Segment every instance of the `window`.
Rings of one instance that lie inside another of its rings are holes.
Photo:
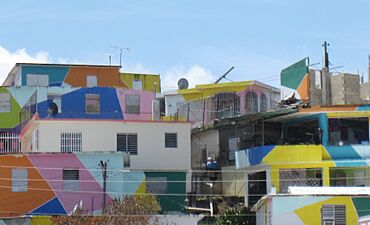
[[[332,118],[328,119],[329,125],[329,144],[334,145],[342,145],[365,144],[369,144],[369,126],[368,117],[359,117],[357,118]]]
[[[234,138],[229,138],[228,140],[229,150],[228,159],[231,160],[235,160],[235,153],[238,149],[238,144],[239,138],[238,138],[232,137]]]
[[[86,86],[89,87],[94,87],[98,86],[97,83],[98,83],[97,78],[97,76],[91,75],[90,75],[86,77]]]
[[[26,192],[28,188],[28,173],[27,169],[11,169],[12,183],[12,192]]]
[[[62,100],[61,95],[49,94],[48,95],[48,100],[49,106],[48,111],[49,109],[51,114],[60,113],[62,112]]]
[[[0,112],[10,112],[11,110],[11,98],[9,93],[0,93]]]
[[[60,136],[60,141],[61,151],[62,153],[71,152],[80,152],[82,149],[82,133],[80,132],[62,132]]]
[[[168,148],[177,148],[177,133],[165,133],[165,147]]]
[[[49,76],[47,75],[31,74],[27,74],[27,86],[42,86],[46,87],[49,86]]]
[[[344,205],[323,205],[321,209],[321,213],[322,223],[324,225],[346,225],[346,206]]]
[[[91,114],[99,114],[100,112],[100,95],[98,94],[86,94],[85,98],[86,100],[86,113]]]
[[[126,95],[125,98],[126,109],[126,113],[133,114],[139,114],[140,112],[140,96],[138,95]]]
[[[142,81],[140,80],[133,80],[132,85],[132,89],[137,90],[142,90]]]
[[[319,168],[308,168],[306,169],[280,169],[279,171],[280,193],[287,193],[290,186],[308,186],[313,187],[322,186],[322,170]]]
[[[131,153],[129,154],[131,155],[137,155],[138,153],[138,141],[137,134],[132,134],[121,133],[117,134],[117,151],[122,151]]]
[[[63,172],[63,190],[66,191],[79,191],[79,170],[73,169],[64,169]]]
[[[164,194],[168,193],[167,192],[167,177],[146,177],[146,189],[147,193]]]
[[[233,93],[226,92],[222,92],[215,95],[212,99],[213,114],[213,118],[225,118],[234,116],[240,114],[240,98],[237,94]]]
[[[260,112],[266,112],[268,107],[267,104],[267,98],[265,94],[263,93],[261,93],[260,98]]]
[[[245,111],[248,112],[258,112],[258,97],[256,93],[252,91],[248,91],[245,96]]]

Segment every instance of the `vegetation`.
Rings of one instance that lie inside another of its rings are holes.
[[[158,216],[155,215],[160,211],[160,207],[154,195],[139,195],[137,196],[128,196],[121,199],[114,199],[109,205],[106,209],[104,214],[100,216],[92,216],[88,214],[86,210],[82,209],[76,209],[71,215],[67,216],[63,216],[53,217],[52,222],[56,225],[83,225],[87,224],[98,225],[145,225],[161,225],[164,223],[161,223]]]

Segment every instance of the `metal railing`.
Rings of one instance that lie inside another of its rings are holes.
[[[21,147],[19,137],[17,134],[9,132],[2,132],[4,133],[0,133],[0,154],[9,154],[20,153],[21,151]]]

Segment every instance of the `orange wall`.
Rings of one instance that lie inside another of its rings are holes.
[[[0,217],[7,217],[16,216],[28,213],[46,202],[54,197],[54,193],[46,182],[42,177],[38,171],[25,156],[2,156],[0,168]],[[12,188],[11,175],[11,169],[16,167],[23,168],[28,167],[28,186],[28,191],[24,192],[13,192],[11,186]]]
[[[93,75],[97,76],[98,82],[98,86],[115,87],[126,87],[126,86],[120,79],[119,68],[117,67],[85,67],[71,66],[71,67],[64,81],[65,83],[69,84],[74,87],[86,87],[86,77],[89,75]]]

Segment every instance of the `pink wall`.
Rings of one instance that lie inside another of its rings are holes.
[[[121,108],[124,114],[124,119],[127,120],[151,120],[152,116],[152,101],[155,97],[153,92],[141,91],[134,90],[130,89],[118,88],[116,89]],[[140,95],[140,114],[129,114],[126,112],[125,101],[125,95],[127,94]]]

